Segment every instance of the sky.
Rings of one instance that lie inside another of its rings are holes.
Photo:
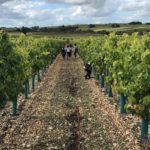
[[[55,26],[64,25],[85,24],[90,24],[121,23],[127,23],[133,21],[141,21],[145,23],[150,21],[150,0],[0,0],[0,27],[18,27],[25,26],[29,27],[34,26]]]

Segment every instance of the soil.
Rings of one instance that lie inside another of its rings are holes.
[[[31,93],[27,102],[21,102],[17,110],[18,114],[17,116],[11,116],[7,107],[1,114],[0,133],[0,149],[3,150],[139,150],[143,149],[139,139],[139,120],[129,115],[127,117],[119,115],[117,109],[111,104],[110,100],[105,94],[101,92],[96,80],[93,78],[85,81],[84,75],[83,62],[79,57],[77,58],[64,59],[59,55],[54,62],[49,68],[47,73],[40,83],[39,83],[34,92]]]

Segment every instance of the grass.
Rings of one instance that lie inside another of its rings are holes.
[[[79,30],[83,30],[85,31],[91,29],[89,30],[98,31],[104,31],[102,30],[111,31],[132,31],[134,30],[139,31],[143,30],[142,31],[150,30],[150,25],[144,25],[146,24],[138,25],[134,25],[124,24],[120,24],[120,27],[114,28],[110,25],[112,24],[103,25],[103,24],[100,25],[99,23],[97,26],[96,24],[94,28],[89,28],[88,25],[79,25],[78,31]]]
[[[74,32],[75,33],[71,32],[57,32],[59,31],[53,32],[28,32],[27,35],[37,37],[37,38],[45,36],[45,37],[56,38],[75,38],[87,36],[97,36],[98,34],[87,32],[82,33],[82,31],[84,31],[91,30],[95,32],[102,31],[107,31],[111,32],[115,31],[116,32],[120,31],[125,32],[141,32],[145,33],[146,32],[150,32],[150,25],[143,24],[141,25],[134,25],[124,24],[120,24],[120,27],[115,27],[115,28],[110,24],[96,24],[95,27],[91,28],[89,28],[89,26],[85,24],[86,25],[76,25],[78,26],[77,30],[81,30],[81,32],[79,31],[78,33]],[[17,36],[21,34],[20,32],[16,32],[8,31],[11,35],[15,37],[16,36]]]

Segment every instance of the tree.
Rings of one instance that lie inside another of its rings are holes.
[[[29,32],[33,30],[27,27],[25,27],[23,26],[20,30],[22,33],[26,35],[28,31]]]
[[[113,24],[112,25],[111,24],[112,28],[116,28],[121,26],[118,24]]]
[[[88,27],[90,28],[94,28],[96,26],[93,24],[89,24]]]
[[[139,25],[143,23],[139,21],[134,21],[132,22],[128,23],[131,25]]]
[[[38,32],[39,30],[39,26],[35,26],[31,28],[33,31]]]

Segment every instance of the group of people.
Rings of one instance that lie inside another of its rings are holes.
[[[66,46],[61,48],[61,53],[64,60],[66,57],[69,58],[72,56],[73,53],[75,58],[76,58],[78,53],[78,48],[77,44],[71,45],[73,44],[68,44],[70,45],[66,45]]]
[[[73,44],[68,44],[70,45],[65,45],[65,46],[61,48],[61,54],[64,60],[66,57],[67,59],[71,57],[72,55],[73,54],[76,59],[78,52],[79,54],[79,50],[77,44],[71,45]],[[85,75],[85,79],[90,79],[91,77],[92,70],[92,66],[90,62],[89,62],[84,65],[84,69],[86,73]]]

